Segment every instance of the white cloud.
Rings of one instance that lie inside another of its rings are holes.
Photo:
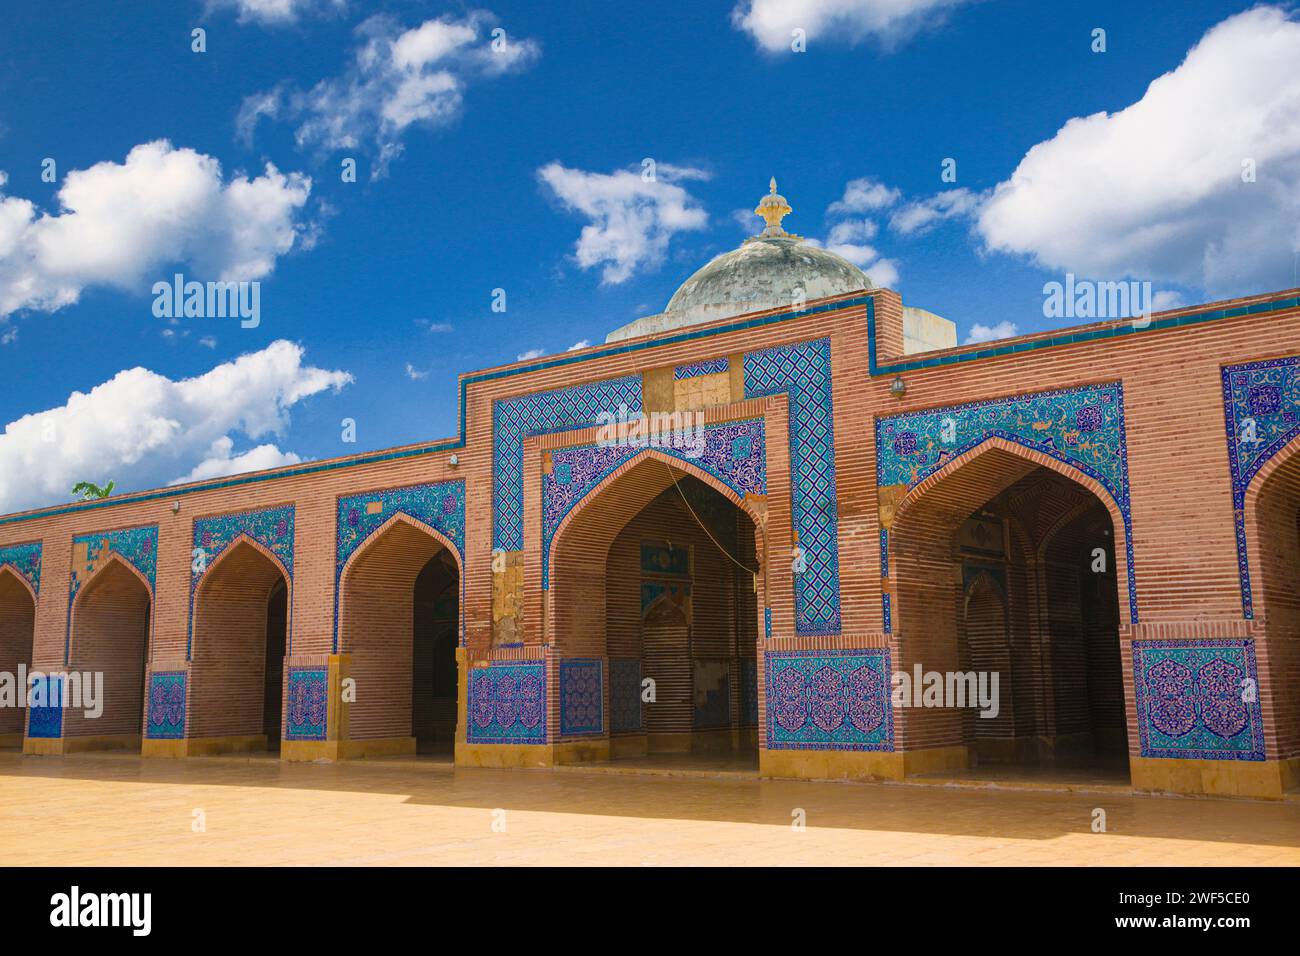
[[[311,192],[311,179],[297,172],[284,174],[268,163],[261,177],[224,179],[217,159],[161,140],[133,147],[122,163],[106,162],[68,173],[58,193],[58,213],[39,212],[32,201],[0,194],[0,319],[20,309],[53,311],[76,302],[86,287],[109,286],[146,293],[168,266],[183,266],[195,279],[253,280],[271,273],[278,258],[299,243],[307,229],[297,220]]]
[[[302,365],[303,347],[280,339],[260,351],[246,354],[193,378],[174,380],[142,367],[127,369],[87,392],[73,392],[64,405],[22,417],[8,424],[0,436],[0,514],[68,500],[72,485],[79,480],[115,480],[122,491],[162,485],[182,475],[230,473],[234,470],[287,461],[292,456],[267,444],[235,456],[233,434],[253,439],[284,435],[290,423],[289,410],[302,400],[328,390],[338,391],[353,380],[348,372]]]
[[[843,197],[829,206],[827,212],[831,215],[845,215],[875,212],[892,207],[901,199],[900,190],[885,185],[869,177],[865,177],[850,181],[846,186]]]
[[[545,350],[541,348],[533,348],[521,353],[517,354],[517,361],[529,361],[547,354]]]
[[[405,373],[409,380],[416,381],[425,379],[429,376],[429,371],[419,371],[412,363],[408,362],[405,365]]]
[[[1105,279],[1134,278],[1191,286],[1222,296],[1291,286],[1300,242],[1300,56],[1300,23],[1279,7],[1261,6],[1227,19],[1210,30],[1175,69],[1152,82],[1139,101],[1119,111],[1072,119],[1051,139],[1032,147],[1009,179],[998,186],[980,216],[977,228],[990,249],[1028,255],[1042,267]],[[1257,182],[1243,182],[1243,161],[1256,164]]]
[[[381,177],[403,148],[402,137],[411,126],[431,128],[447,125],[460,115],[469,83],[529,68],[541,54],[537,41],[504,35],[494,39],[497,19],[488,11],[474,11],[459,20],[450,15],[429,20],[404,32],[394,18],[381,14],[368,19],[355,29],[360,42],[349,68],[340,76],[322,80],[306,92],[287,83],[245,98],[235,125],[242,138],[249,141],[262,116],[296,124],[295,135],[299,146],[326,151],[368,149],[377,155],[372,178]]]
[[[575,260],[583,270],[602,265],[602,282],[611,285],[624,282],[640,271],[661,265],[672,237],[679,232],[703,229],[708,222],[706,212],[678,182],[709,178],[703,170],[658,163],[652,180],[646,181],[639,168],[620,170],[607,174],[568,168],[555,161],[538,170],[539,180],[569,209],[589,219],[576,244]]]
[[[432,334],[449,333],[454,331],[454,326],[450,323],[434,321],[430,320],[425,323],[426,331]]]
[[[1018,327],[1015,323],[1003,320],[992,327],[978,323],[973,325],[963,344],[969,345],[988,342],[999,339],[1013,337],[1018,334]]]
[[[566,351],[571,352],[590,347],[591,343],[589,339],[583,339],[570,346]]]
[[[924,199],[909,202],[891,215],[889,228],[904,235],[922,234],[938,223],[946,220],[977,215],[984,197],[964,188],[955,188],[938,193]]]
[[[171,481],[168,485],[176,485],[280,467],[299,463],[303,460],[293,452],[283,452],[275,445],[270,443],[259,445],[239,455],[233,455],[234,443],[230,437],[224,436],[215,440],[209,449],[208,455],[185,476]]]
[[[761,49],[770,52],[789,52],[792,48],[792,33],[796,28],[804,30],[809,46],[821,38],[855,44],[871,36],[889,44],[903,39],[920,29],[940,23],[947,11],[969,0],[741,0],[731,13],[733,26],[750,34]]]
[[[255,22],[265,25],[277,25],[295,22],[301,17],[308,16],[341,14],[347,10],[347,0],[208,0],[208,10],[232,9],[238,11],[238,22],[243,23]]]

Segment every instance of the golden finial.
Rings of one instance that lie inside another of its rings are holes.
[[[768,195],[763,197],[755,210],[755,214],[763,218],[767,225],[759,237],[781,237],[788,236],[781,224],[783,218],[789,214],[792,210],[785,198],[777,193],[777,184],[774,176],[770,182],[770,190]]]

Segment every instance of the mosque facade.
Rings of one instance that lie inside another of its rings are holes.
[[[0,517],[0,671],[23,676],[31,695],[0,709],[0,742],[45,757],[120,748],[163,759],[270,749],[285,760],[338,760],[441,752],[461,766],[542,767],[589,761],[749,762],[765,777],[892,779],[994,768],[1072,767],[1153,791],[1277,798],[1300,783],[1300,291],[1291,290],[959,347],[952,322],[905,303],[838,256],[784,231],[789,205],[773,188],[756,209],[767,228],[690,276],[661,312],[614,331],[603,345],[460,376],[457,437]],[[98,673],[104,682],[100,713],[77,705],[76,684]]]

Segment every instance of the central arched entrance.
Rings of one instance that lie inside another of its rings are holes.
[[[965,766],[987,776],[1056,776],[1118,782],[1128,781],[1128,742],[1120,638],[1120,595],[1127,592],[1122,520],[1104,488],[1072,468],[1004,441],[992,440],[957,458],[912,490],[899,506],[890,531],[892,581],[895,587],[893,650],[902,690],[895,689],[895,729],[900,750],[932,752],[918,767]]]
[[[460,571],[453,545],[436,530],[404,514],[397,514],[368,538],[345,565],[340,583],[340,651],[349,656],[348,675],[355,681],[355,698],[348,707],[347,753],[352,756],[421,753],[450,758],[454,752],[458,694],[456,652],[459,636]]]
[[[31,586],[8,565],[0,567],[0,672],[10,675],[13,682],[14,706],[0,706],[0,747],[21,747],[26,711],[26,689],[18,679],[18,675],[23,667],[31,669],[35,621],[36,599]]]
[[[656,452],[644,452],[614,472],[574,507],[558,528],[550,563],[553,641],[563,675],[565,659],[596,659],[604,662],[608,676],[606,700],[611,759],[710,766],[758,766],[757,660],[762,581],[758,527],[746,504],[714,477],[681,460]]]
[[[266,548],[244,536],[225,548],[203,575],[195,594],[191,673],[192,685],[188,734],[202,752],[280,750],[284,663],[288,628],[289,578],[284,566]]]

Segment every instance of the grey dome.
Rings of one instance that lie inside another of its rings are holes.
[[[662,313],[643,317],[610,332],[605,341],[612,342],[677,329],[773,308],[793,310],[813,300],[874,288],[866,273],[842,257],[785,231],[780,223],[791,210],[787,200],[777,192],[775,179],[771,180],[769,193],[760,201],[754,212],[767,223],[762,233],[733,250],[718,256],[690,276],[677,290]]]
[[[811,245],[796,236],[751,238],[739,248],[716,257],[684,282],[668,302],[665,312],[705,314],[714,319],[777,307],[790,307],[797,301],[809,301],[839,294],[872,288],[872,283],[863,271],[835,253]]]

